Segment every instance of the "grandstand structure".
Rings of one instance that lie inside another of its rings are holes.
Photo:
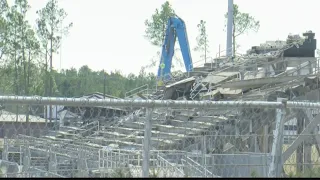
[[[26,121],[26,115],[15,115],[2,108],[0,118],[0,133],[2,140],[2,159],[0,167],[5,166],[8,177],[116,177],[115,173],[122,177],[137,177],[141,176],[143,158],[142,153],[145,121],[147,112],[145,108],[126,107],[122,108],[108,107],[90,107],[84,108],[66,106],[57,113],[59,118],[51,121],[42,118],[34,113],[29,117],[32,126],[23,126]],[[216,109],[210,110],[174,108],[155,108],[152,114],[152,118],[150,166],[156,173],[158,177],[250,177],[253,169],[260,176],[267,177],[273,140],[272,134],[275,124],[274,110],[254,109]],[[287,41],[270,41],[252,48],[244,55],[239,55],[232,59],[221,57],[194,68],[192,72],[181,74],[172,78],[161,87],[157,87],[156,91],[150,90],[147,85],[127,93],[129,99],[181,100],[185,99],[195,101],[204,100],[208,101],[251,100],[275,101],[279,98],[285,98],[289,100],[304,100],[311,101],[320,100],[319,81],[319,67],[318,60],[315,56],[316,42],[314,33],[310,31],[301,36],[289,36]],[[291,133],[300,134],[305,126],[300,124],[302,112],[289,112],[293,115],[286,120],[285,139],[285,144],[290,144],[296,139],[291,137]],[[115,97],[103,97],[98,92],[82,97],[99,99]],[[311,159],[304,158],[305,163],[311,162]],[[36,111],[36,107],[31,108]]]

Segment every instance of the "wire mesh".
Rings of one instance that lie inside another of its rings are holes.
[[[0,97],[1,110],[0,115],[1,160],[0,165],[1,175],[5,177],[160,177],[270,177],[270,168],[278,162],[274,161],[274,157],[281,156],[283,161],[281,165],[281,176],[303,176],[307,173],[316,174],[319,167],[319,132],[317,116],[319,104],[315,103],[291,102],[259,102],[247,101],[237,102],[233,101],[212,103],[204,102],[133,101],[115,100],[92,101],[81,99],[62,99],[56,98],[38,99],[34,97]],[[281,141],[282,154],[277,154],[274,144],[276,137],[273,132],[278,130],[276,126],[278,109],[287,115],[279,121],[284,121],[283,132],[280,137]]]

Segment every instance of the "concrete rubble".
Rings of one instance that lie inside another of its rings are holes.
[[[272,130],[274,126],[274,110],[250,109],[209,109],[211,110],[161,108],[154,110],[153,115],[151,144],[152,148],[150,166],[157,169],[158,176],[193,177],[218,177],[249,177],[251,167],[261,176],[267,177],[272,138],[267,139],[267,143],[263,138],[251,139],[252,135],[272,134]],[[142,98],[182,100],[183,99],[196,101],[201,100],[219,101],[232,100],[240,101],[247,100],[255,100],[276,101],[279,97],[291,100],[319,100],[319,67],[317,58],[305,49],[305,56],[295,57],[290,57],[290,52],[296,47],[297,43],[291,43],[290,46],[284,42],[269,42],[258,47],[254,47],[246,54],[231,61],[222,57],[205,64],[201,67],[195,67],[193,72],[183,74],[183,78],[179,77],[161,87],[153,94],[137,94]],[[108,169],[129,168],[130,176],[141,176],[142,155],[141,151],[144,138],[144,125],[146,110],[144,109],[98,107],[105,114],[93,115],[89,109],[85,110],[91,118],[84,124],[77,124],[73,121],[67,125],[68,118],[62,119],[65,123],[60,124],[59,130],[38,138],[21,135],[19,140],[29,141],[30,145],[22,148],[29,150],[30,168],[37,169],[50,172],[52,176],[74,177],[82,169],[87,169],[80,174],[84,177],[97,176],[111,176]],[[45,165],[37,164],[31,160],[35,157],[42,158]],[[234,164],[230,171],[215,165],[223,165],[226,164]],[[252,167],[252,163],[261,163],[265,162],[265,166],[257,167]],[[74,114],[76,110],[65,107],[65,111],[70,111]],[[314,37],[314,33],[308,33],[306,39]],[[48,155],[48,148],[44,144],[49,145],[51,154],[56,155]],[[268,132],[264,132],[264,126],[269,126]],[[88,95],[88,98],[93,97],[98,98],[97,95]],[[204,140],[201,135],[208,135]],[[223,138],[227,134],[231,138]],[[237,163],[243,164],[237,167]],[[206,161],[204,166],[204,156]]]

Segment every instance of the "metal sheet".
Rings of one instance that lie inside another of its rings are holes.
[[[310,75],[306,75],[304,76],[292,76],[276,77],[260,78],[247,80],[235,81],[225,83],[221,85],[221,87],[226,88],[230,88],[237,89],[244,88],[257,87],[262,86],[266,84],[273,84],[286,82],[305,77],[309,76]]]
[[[190,82],[195,80],[195,77],[190,77],[185,79],[184,79],[180,81],[174,83],[166,86],[164,87],[168,88],[178,85]]]
[[[240,73],[238,72],[219,72],[221,73],[214,74],[210,74],[204,79],[201,81],[204,82],[213,84],[217,84],[232,78],[235,77]]]

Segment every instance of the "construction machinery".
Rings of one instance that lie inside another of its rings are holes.
[[[158,72],[158,78],[161,84],[163,80],[167,80],[170,79],[171,68],[173,55],[174,55],[174,50],[176,39],[177,37],[183,57],[185,68],[187,72],[192,71],[193,67],[192,64],[192,60],[191,56],[189,43],[187,35],[186,27],[185,23],[182,19],[177,16],[171,16],[173,17],[169,17],[166,30],[165,32],[165,36],[164,41],[162,47],[161,58],[159,67]]]

